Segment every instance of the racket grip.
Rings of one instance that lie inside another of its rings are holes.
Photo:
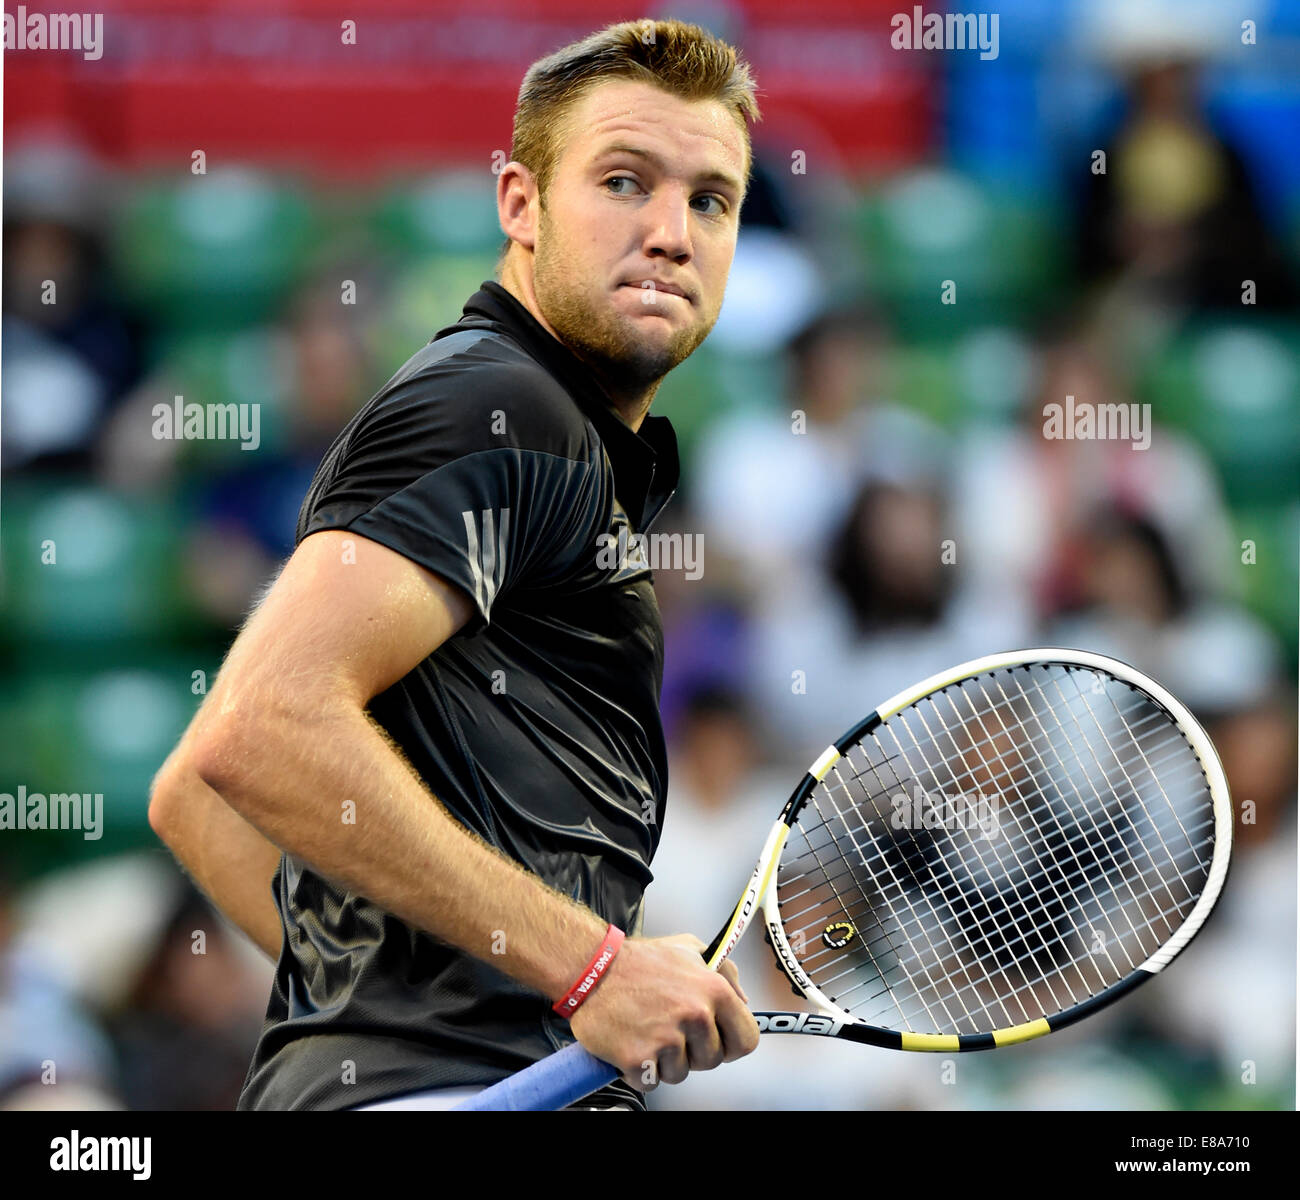
[[[564,1108],[619,1078],[617,1069],[592,1055],[580,1044],[575,1042],[562,1050],[495,1084],[456,1106],[457,1110],[480,1111],[551,1111]]]

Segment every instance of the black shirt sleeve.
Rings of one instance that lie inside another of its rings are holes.
[[[474,634],[490,621],[493,606],[518,586],[540,587],[571,572],[594,547],[605,501],[594,433],[568,396],[535,371],[510,363],[466,361],[459,355],[380,393],[356,418],[324,463],[305,504],[299,538],[327,529],[350,530],[384,545],[462,588],[477,610],[463,632]]]

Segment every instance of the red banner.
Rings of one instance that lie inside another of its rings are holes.
[[[74,49],[21,48],[23,36],[70,9],[45,4],[7,5],[5,92],[5,137],[16,140],[26,129],[52,121],[71,124],[107,157],[129,167],[187,163],[192,150],[280,167],[306,167],[347,176],[389,167],[488,163],[494,150],[508,149],[514,100],[523,72],[531,61],[611,21],[641,17],[641,11],[589,0],[544,6],[490,0],[473,6],[441,0],[367,0],[364,4],[314,0],[116,0],[95,10],[103,19],[98,56]],[[755,135],[778,154],[787,148],[828,149],[850,167],[900,165],[923,156],[930,140],[932,63],[889,47],[890,19],[898,0],[823,0],[794,9],[779,0],[747,0],[716,30],[739,47],[756,72],[764,118]]]

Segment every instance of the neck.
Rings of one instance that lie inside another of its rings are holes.
[[[517,262],[513,246],[502,267],[500,282],[503,287],[520,302],[548,333],[583,361],[593,373],[605,392],[615,413],[635,432],[639,430],[659,386],[658,380],[648,385],[629,388],[612,379],[595,364],[583,359],[581,354],[567,345],[543,314],[536,295],[530,264],[522,266]]]

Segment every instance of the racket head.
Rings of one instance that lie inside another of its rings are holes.
[[[1072,649],[1042,648],[987,656],[926,679],[887,701],[820,755],[793,793],[768,844],[780,842],[775,870],[757,870],[750,890],[762,886],[762,923],[781,970],[825,1023],[796,1022],[794,1014],[765,1014],[769,1031],[821,1033],[907,1050],[964,1051],[1014,1044],[1063,1028],[1111,1003],[1170,964],[1203,926],[1222,891],[1231,856],[1232,816],[1227,781],[1209,738],[1188,710],[1157,683],[1116,659]]]

